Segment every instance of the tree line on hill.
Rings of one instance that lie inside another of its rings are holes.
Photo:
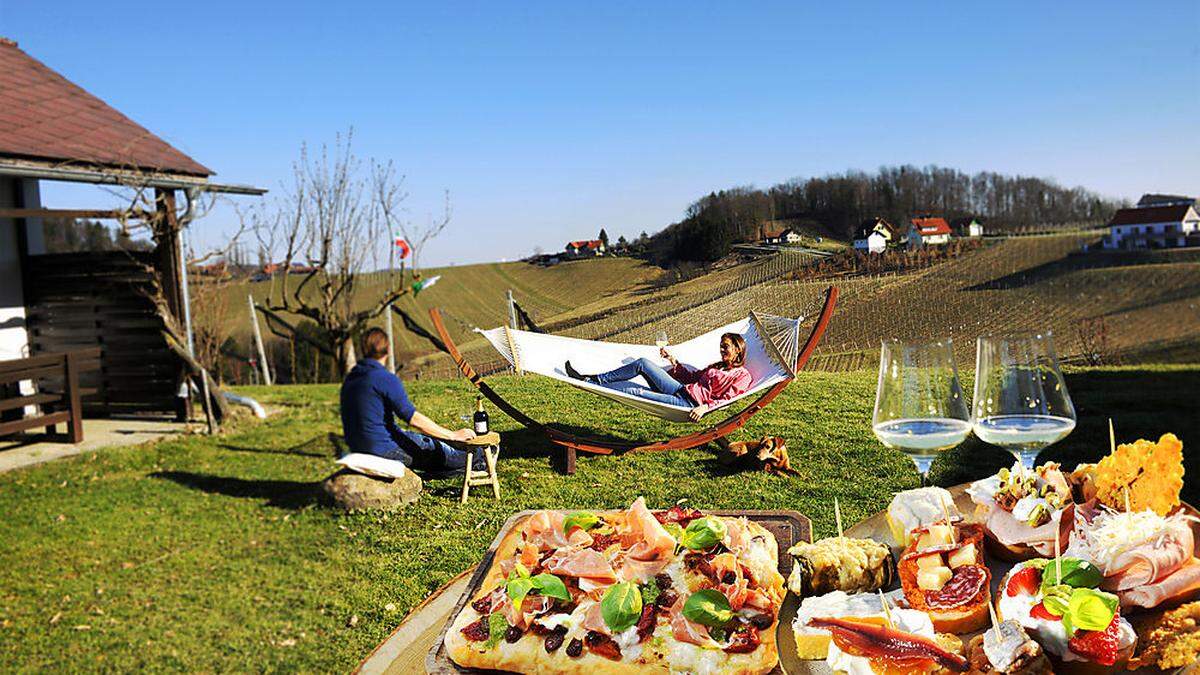
[[[1081,187],[1065,188],[1050,179],[983,172],[972,175],[954,169],[931,166],[923,168],[907,166],[883,167],[872,174],[856,171],[784,182],[763,190],[746,185],[710,193],[689,206],[682,219],[653,236],[649,247],[656,262],[713,261],[728,254],[733,244],[756,240],[764,225],[776,221],[803,223],[834,238],[850,240],[861,221],[879,216],[902,227],[914,215],[929,213],[950,218],[971,216],[982,219],[992,233],[1050,224],[1106,221],[1123,204]]]

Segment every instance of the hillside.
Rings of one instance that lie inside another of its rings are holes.
[[[1166,362],[1195,360],[1200,353],[1200,255],[1193,251],[1165,251],[1134,253],[1079,252],[1083,244],[1096,240],[1095,233],[995,239],[980,250],[917,272],[797,282],[785,280],[786,272],[810,259],[800,255],[783,253],[664,288],[640,291],[622,305],[614,301],[629,296],[617,294],[601,307],[585,305],[571,313],[592,319],[555,332],[577,337],[648,343],[658,329],[666,329],[675,342],[744,316],[750,310],[794,316],[815,313],[826,287],[835,283],[842,293],[838,311],[809,367],[840,370],[874,366],[881,339],[954,338],[961,368],[973,366],[975,338],[982,334],[1053,330],[1060,356],[1069,361],[1086,361],[1085,352],[1098,352],[1102,363]],[[485,369],[503,365],[493,350],[478,341],[466,345],[468,360]],[[424,363],[430,375],[453,375],[453,363],[437,357]]]
[[[427,325],[426,313],[430,307],[440,307],[445,311],[450,328],[456,339],[469,338],[471,326],[490,327],[503,323],[507,314],[506,291],[511,290],[517,302],[534,317],[549,317],[575,308],[582,304],[632,292],[648,286],[662,275],[662,270],[639,260],[615,257],[567,262],[545,268],[519,262],[479,264],[428,269],[423,272],[425,279],[439,274],[441,278],[435,285],[416,296],[406,295],[397,305]],[[237,326],[233,333],[234,340],[243,346],[250,343],[249,325],[245,317],[246,293],[252,294],[260,302],[279,280],[233,284],[227,291]],[[403,359],[430,350],[428,343],[401,328],[397,320],[395,334],[398,355]],[[385,291],[387,284],[385,273],[372,273],[358,295],[356,306],[365,306]],[[206,319],[197,316],[198,324]],[[376,324],[383,325],[382,317]]]

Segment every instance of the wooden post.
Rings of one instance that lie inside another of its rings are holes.
[[[68,440],[72,443],[79,443],[83,440],[82,413],[77,354],[69,351],[64,358],[65,371],[64,384],[68,404],[69,418],[67,422]]]
[[[248,293],[248,302],[252,326],[252,330],[256,348],[259,358],[262,375],[262,380],[264,384],[270,386],[272,383],[269,370],[266,359],[265,351],[260,330],[256,312],[255,305],[252,295]]]
[[[515,303],[511,289],[508,289],[506,293],[509,315],[509,326],[513,329],[517,329],[518,327]]]
[[[180,263],[182,254],[178,233],[180,227],[176,213],[175,191],[171,189],[155,188],[155,218],[153,230],[156,245],[155,252],[155,264],[159,277],[161,289],[169,311],[177,325],[184,325],[182,302],[181,275]],[[187,421],[190,405],[190,389],[186,385],[188,376],[186,364],[181,363],[177,381],[184,383],[177,398],[176,417],[177,421]]]
[[[391,305],[390,303],[385,311],[386,319],[386,331],[388,343],[388,349],[389,359],[387,369],[391,372],[396,372],[396,365],[395,348]]]
[[[209,435],[215,434],[215,423],[211,406],[210,393],[207,371],[202,368],[201,374],[203,409],[205,414]]]

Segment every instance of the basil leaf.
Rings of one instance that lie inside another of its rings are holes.
[[[492,612],[488,617],[489,638],[484,642],[484,648],[489,649],[495,647],[503,637],[509,626],[509,625],[503,614],[499,612]]]
[[[594,513],[582,511],[578,511],[568,514],[564,520],[563,529],[564,533],[569,533],[576,525],[586,531],[596,526],[600,523],[600,518]]]
[[[523,601],[530,591],[535,590],[535,582],[530,577],[518,577],[507,582],[506,587],[506,592],[515,607],[519,609]]]
[[[527,568],[521,562],[516,562],[514,568],[510,572],[507,578],[510,581],[519,578],[528,578],[530,574]]]
[[[601,611],[604,622],[614,633],[623,631],[636,624],[641,614],[643,604],[641,595],[636,585],[630,582],[621,582],[610,587],[601,600]]]
[[[1068,586],[1063,585],[1053,587],[1045,591],[1042,602],[1048,612],[1058,617],[1063,617],[1068,613],[1069,601],[1074,589]]]
[[[715,589],[705,589],[697,592],[688,597],[682,609],[684,617],[693,622],[712,627],[721,627],[729,623],[734,616],[729,602],[725,595]]]
[[[1043,592],[1050,587],[1060,585],[1066,585],[1076,588],[1097,588],[1103,579],[1101,571],[1088,561],[1071,557],[1061,557],[1058,562],[1052,561],[1044,567],[1041,587]],[[1061,580],[1058,569],[1061,565]]]
[[[678,541],[682,536],[685,530],[678,523],[671,521],[663,524],[663,528],[674,538]]]
[[[712,517],[704,517],[692,521],[687,527],[680,538],[680,544],[689,549],[700,550],[711,548],[722,541],[726,533],[726,527],[723,521]]]
[[[656,583],[652,582],[643,585],[639,588],[642,596],[642,600],[644,604],[653,604],[661,593],[660,589]]]
[[[1098,631],[1102,631],[1108,628],[1114,618],[1119,601],[1116,595],[1092,589],[1078,588],[1071,594],[1067,615],[1071,617],[1071,623],[1075,629]]]
[[[571,597],[565,585],[561,579],[554,575],[549,573],[542,573],[530,578],[535,588],[541,595],[566,601],[570,601]]]

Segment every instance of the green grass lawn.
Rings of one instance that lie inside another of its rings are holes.
[[[849,523],[885,507],[893,491],[918,486],[910,460],[880,447],[868,429],[876,375],[867,372],[806,374],[751,424],[746,435],[785,435],[799,478],[726,471],[708,450],[581,458],[576,476],[560,476],[549,463],[550,446],[495,412],[493,426],[507,434],[500,468],[503,498],[479,497],[460,507],[452,479],[429,481],[420,502],[394,515],[338,513],[320,503],[317,483],[329,473],[338,424],[336,386],[309,386],[246,390],[279,412],[263,424],[245,420],[219,437],[196,436],[136,447],[113,449],[0,475],[3,546],[0,550],[0,663],[14,670],[231,670],[344,671],[353,667],[425,596],[478,559],[509,514],[522,509],[545,507],[620,507],[642,494],[656,508],[684,499],[701,508],[796,508],[812,517],[819,537],[833,532],[832,498],[837,495]],[[1191,395],[1200,389],[1200,366],[1074,371],[1067,380],[1081,414],[1078,430],[1044,457],[1069,463],[1095,459],[1107,451],[1106,418],[1114,416],[1119,438],[1154,437],[1172,430],[1194,449],[1200,441],[1200,416]],[[667,432],[660,422],[547,381],[531,378],[499,378],[497,387],[540,417],[648,439]],[[1009,462],[1004,454],[972,441],[935,464],[934,480],[947,486],[983,475]],[[422,410],[455,424],[474,399],[463,382],[417,382],[409,389]],[[1188,449],[1188,475],[1200,473],[1200,454]],[[1185,487],[1185,499],[1200,500],[1200,481]]]

